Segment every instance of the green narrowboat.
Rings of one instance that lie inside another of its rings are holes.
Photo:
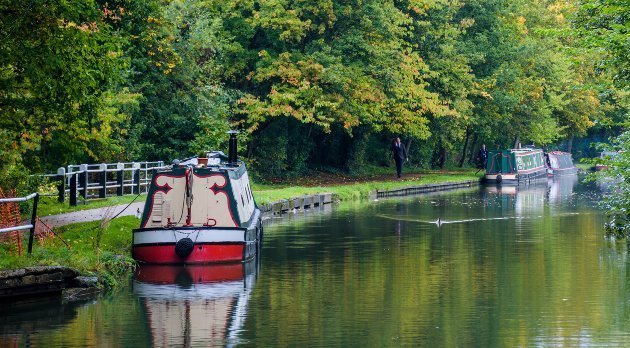
[[[547,176],[547,169],[543,152],[541,149],[529,148],[521,148],[519,149],[497,150],[489,150],[486,166],[485,180],[487,183],[506,184],[518,184]]]

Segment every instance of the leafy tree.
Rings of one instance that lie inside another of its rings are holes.
[[[431,114],[442,115],[452,112],[436,93],[427,90],[428,67],[405,39],[412,23],[405,14],[388,1],[369,1],[354,7],[345,2],[323,2],[310,5],[280,1],[263,2],[252,11],[250,43],[240,44],[244,47],[252,47],[251,71],[244,77],[250,82],[242,81],[248,94],[240,100],[243,123],[253,133],[278,117],[291,117],[308,124],[313,124],[325,132],[330,132],[334,125],[340,125],[349,133],[359,125],[370,125],[373,130],[407,134],[424,140],[429,134],[427,115]]]
[[[111,36],[110,27],[111,20],[95,1],[4,1],[0,2],[0,127],[2,135],[0,145],[0,173],[20,165],[38,171],[65,164],[67,160],[98,158],[98,154],[91,151],[91,144],[96,141],[109,148],[120,146],[110,136],[114,127],[122,122],[127,115],[119,110],[103,110],[103,106],[117,96],[107,92],[119,80],[124,64],[117,39]]]
[[[455,17],[463,6],[459,0],[445,0],[427,4],[420,2],[410,1],[402,6],[408,9],[409,14],[413,20],[413,31],[410,41],[431,71],[427,75],[428,89],[441,97],[453,112],[446,113],[429,113],[431,136],[425,146],[433,147],[432,162],[441,168],[444,167],[450,154],[457,150],[463,139],[471,133],[467,131],[473,112],[473,105],[469,97],[476,92],[474,84],[474,76],[467,57],[461,53],[462,49],[462,36],[466,30],[473,22],[469,19],[459,19]]]
[[[585,41],[588,46],[600,49],[606,54],[600,62],[601,69],[609,69],[613,71],[613,79],[621,86],[628,86],[630,79],[630,58],[628,54],[630,51],[630,43],[627,38],[630,34],[630,7],[626,0],[582,0],[575,20],[581,36]]]
[[[603,202],[611,220],[606,224],[607,232],[618,237],[626,237],[630,235],[630,202],[628,198],[630,193],[630,133],[627,129],[629,120],[628,115],[629,106],[628,91],[630,72],[630,59],[628,53],[630,51],[629,28],[630,7],[626,1],[610,0],[584,0],[580,4],[575,20],[576,28],[580,38],[586,47],[600,54],[599,59],[594,59],[597,71],[603,75],[611,76],[616,86],[611,86],[603,81],[601,90],[602,98],[606,102],[603,112],[603,117],[599,118],[598,129],[615,128],[622,131],[621,135],[611,137],[610,141],[611,145],[599,146],[609,150],[617,151],[617,155],[604,161],[610,167],[599,175],[606,180],[613,180],[614,184],[611,191],[605,198]]]
[[[628,180],[628,174],[630,170],[630,132],[626,131],[612,141],[611,146],[605,146],[604,149],[611,151],[616,151],[616,155],[605,159],[599,159],[599,164],[607,165],[608,169],[600,172],[600,180],[607,182],[613,181],[613,184],[602,203],[610,219],[606,225],[606,230],[608,234],[623,238],[630,236],[630,180]]]

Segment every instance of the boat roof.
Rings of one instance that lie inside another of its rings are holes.
[[[158,169],[157,172],[162,172],[171,171],[180,168],[186,168],[187,166],[191,166],[196,169],[202,169],[214,172],[225,172],[236,171],[240,172],[244,170],[244,164],[241,160],[234,163],[230,163],[227,161],[228,157],[221,151],[209,151],[206,155],[207,161],[208,161],[206,165],[199,165],[199,157],[189,157],[182,160],[174,160],[172,164]]]
[[[195,161],[191,161],[191,162],[183,164],[182,163],[178,164],[174,164],[167,166],[161,168],[169,170],[167,169],[186,168],[189,164],[196,169],[204,168],[206,169],[237,170],[244,163],[241,161],[237,161],[239,162],[233,163],[222,162],[215,164],[201,165]]]
[[[496,152],[508,151],[514,153],[518,153],[535,152],[542,151],[541,149],[537,148],[519,148],[517,149],[505,149],[503,150],[499,149],[495,150],[491,150],[491,151]]]

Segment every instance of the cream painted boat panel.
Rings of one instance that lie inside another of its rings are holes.
[[[213,174],[207,177],[194,174],[193,183],[193,204],[191,214],[191,224],[195,226],[235,227],[238,227],[236,218],[231,210],[229,194],[226,190],[227,182],[226,177],[221,174]]]
[[[182,208],[185,195],[185,176],[180,177],[163,174],[157,174],[154,179],[157,190],[153,196],[153,203],[146,223],[143,227],[147,228],[156,227],[163,227],[167,226],[169,222],[176,223],[180,218],[185,219]]]

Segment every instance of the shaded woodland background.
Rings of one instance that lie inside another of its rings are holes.
[[[493,148],[511,147],[517,142],[571,151],[577,157],[596,155],[592,141],[604,141],[624,132],[628,116],[628,5],[619,0],[545,1],[519,0],[408,0],[404,1],[280,0],[169,1],[161,0],[0,0],[0,186],[15,188],[24,185],[25,174],[48,172],[71,163],[92,163],[135,160],[169,160],[191,156],[208,149],[227,149],[227,129],[241,129],[241,155],[259,179],[303,175],[315,170],[359,173],[390,164],[389,143],[397,135],[408,145],[412,164],[425,169],[474,165],[475,153],[482,142]]]

